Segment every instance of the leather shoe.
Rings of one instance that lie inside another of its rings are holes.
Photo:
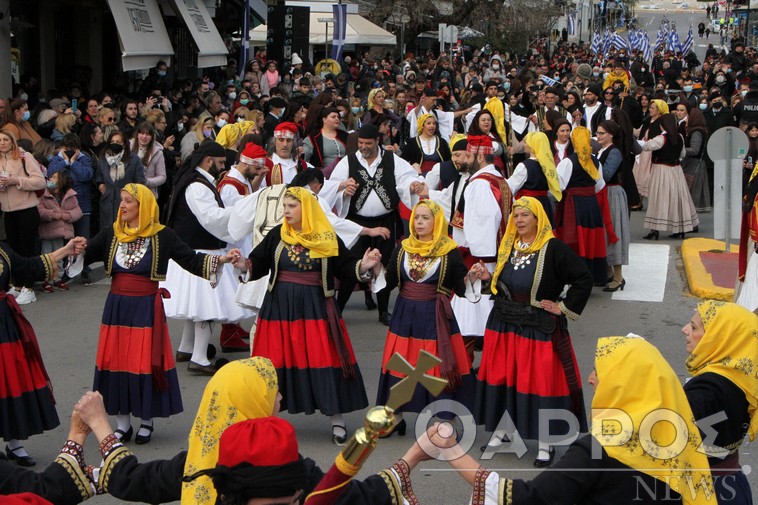
[[[200,375],[204,375],[213,376],[217,369],[213,364],[205,365],[201,365],[190,360],[187,368],[189,372]]]
[[[153,425],[141,424],[140,430],[144,429],[150,432],[146,435],[140,435],[139,432],[136,434],[135,439],[136,444],[141,445],[149,443],[154,429]]]
[[[8,461],[14,461],[20,466],[27,467],[36,466],[36,462],[30,455],[20,456],[16,455],[13,450],[10,449],[8,445],[6,445],[5,450]],[[18,449],[23,449],[23,447],[19,447]]]
[[[538,458],[534,460],[534,466],[538,468],[543,468],[547,467],[551,465],[554,459],[555,454],[555,450],[553,446],[550,446],[548,452],[549,456],[546,460]]]
[[[383,312],[379,314],[378,321],[384,325],[387,326],[391,325],[390,324],[392,315],[388,312]]]
[[[175,356],[175,361],[178,362],[187,362],[191,360],[192,354],[191,352],[186,352],[178,351],[177,349]]]

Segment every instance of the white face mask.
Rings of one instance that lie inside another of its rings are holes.
[[[181,123],[177,123],[177,131],[181,132],[184,128],[184,124],[180,122]]]
[[[223,128],[227,123],[227,121],[223,119],[219,119],[216,123],[216,124],[219,128]]]
[[[237,96],[237,93],[235,92],[230,92],[228,95],[229,99],[231,100],[235,100]]]
[[[725,77],[722,75],[718,75],[715,79],[716,82],[720,84],[723,84],[725,81]]]
[[[743,98],[745,97],[748,92],[747,90],[741,90],[740,93]]]
[[[19,97],[20,99],[24,101],[28,101],[28,97],[29,98],[27,93],[22,93]]]
[[[706,110],[708,106],[706,103],[700,103],[699,106],[700,110]]]

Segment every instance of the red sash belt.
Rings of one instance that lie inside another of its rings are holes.
[[[340,322],[341,317],[333,297],[326,297],[327,323],[330,338],[337,350],[342,368],[344,377],[349,378],[354,378],[354,372],[347,346],[345,337],[342,332]],[[307,286],[322,286],[321,279],[321,272],[306,272],[278,271],[278,281],[295,283]]]
[[[440,367],[442,377],[449,381],[448,390],[454,390],[460,383],[461,379],[451,341],[451,321],[453,314],[450,298],[444,294],[437,291],[437,285],[411,282],[403,282],[400,291],[400,295],[409,300],[416,301],[425,301],[436,300],[435,314],[438,351],[442,360]]]
[[[515,199],[518,199],[522,197],[535,197],[533,198],[546,197],[548,194],[548,190],[538,190],[522,189],[517,192]]]
[[[168,386],[164,371],[164,357],[163,335],[168,333],[165,314],[162,299],[171,297],[169,291],[164,288],[159,288],[159,283],[146,277],[134,274],[120,273],[113,276],[111,288],[112,293],[123,296],[154,296],[154,315],[152,331],[151,354],[151,367],[154,387],[161,392],[167,390]]]
[[[25,354],[23,359],[30,363],[36,363],[39,367],[47,383],[54,404],[55,403],[52,383],[46,370],[44,365],[36,336],[32,326],[23,313],[14,296],[8,296],[4,290],[0,290],[0,302],[4,299],[18,328],[20,340]]]
[[[712,476],[719,476],[732,475],[741,472],[741,466],[739,462],[739,450],[735,450],[722,460],[715,458],[709,458],[709,464],[710,462]]]

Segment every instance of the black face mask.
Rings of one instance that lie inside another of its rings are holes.
[[[111,152],[116,155],[122,152],[123,150],[123,145],[115,143],[111,143],[108,147]]]
[[[76,154],[76,150],[64,150],[64,153],[67,158],[70,159]]]
[[[722,107],[722,103],[720,102],[716,102],[712,104],[712,109],[716,110],[720,110]]]

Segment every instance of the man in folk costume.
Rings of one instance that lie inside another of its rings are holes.
[[[463,189],[471,174],[469,157],[467,153],[467,136],[462,134],[455,134],[450,142],[451,154],[451,160],[444,161],[436,164],[426,176],[425,187],[420,190],[419,195],[423,198],[428,198],[439,204],[443,209],[448,222],[452,221],[458,203],[463,193]]]
[[[511,158],[510,165],[513,168],[526,159],[524,138],[530,131],[537,131],[536,126],[528,119],[532,116],[534,109],[528,98],[528,93],[519,90],[510,95],[508,99],[508,106],[505,110],[505,118],[508,124],[508,153]]]
[[[194,373],[213,375],[216,369],[210,363],[207,353],[211,335],[210,321],[232,323],[251,317],[251,313],[234,302],[234,296],[237,287],[234,272],[231,266],[210,285],[205,281],[185,271],[171,260],[167,270],[166,281],[160,284],[173,294],[164,304],[167,317],[184,320],[182,340],[176,354],[177,362],[188,362],[188,370]],[[231,209],[226,208],[216,187],[214,177],[225,162],[226,150],[214,141],[204,141],[184,165],[172,192],[168,213],[168,224],[184,242],[197,251],[223,255],[231,238],[227,229]]]
[[[407,115],[408,122],[412,125],[416,125],[419,117],[425,114],[434,114],[437,119],[439,135],[446,141],[450,139],[454,131],[454,120],[460,116],[464,116],[472,110],[470,107],[466,109],[460,109],[453,112],[442,111],[436,108],[437,92],[434,88],[426,88],[416,108],[411,110]],[[410,138],[415,138],[418,134],[417,130],[411,128],[410,134]]]
[[[498,89],[498,84],[496,81],[492,80],[487,83],[486,92],[486,102],[483,109],[489,110],[493,117],[497,133],[501,139],[507,139],[507,134],[505,126],[505,110],[503,102],[497,97]]]
[[[266,175],[264,186],[285,185],[290,183],[296,175],[313,166],[298,156],[297,142],[298,128],[294,122],[283,122],[278,125],[274,131],[274,150],[266,160],[266,167],[270,170]],[[337,193],[340,189],[339,184],[328,180],[323,182],[322,188],[318,194],[319,198],[325,199],[331,209],[336,203]]]
[[[561,97],[560,91],[552,86],[545,89],[544,95],[545,105],[537,107],[536,116],[531,120],[536,121],[536,125],[539,131],[545,132],[544,120],[548,110],[553,110],[561,113],[571,124],[571,114],[567,112],[565,108],[558,104]]]
[[[351,179],[356,182],[340,190],[335,213],[365,227],[382,227],[390,230],[389,238],[362,236],[351,250],[361,255],[368,247],[380,249],[385,266],[390,257],[396,242],[396,225],[399,202],[413,209],[416,191],[422,187],[423,180],[409,163],[392,152],[383,151],[379,145],[380,132],[375,125],[364,125],[358,132],[358,151],[343,158],[336,166],[331,176],[332,181],[345,182]],[[380,322],[388,326],[390,316],[388,310],[390,292],[382,289],[377,295]],[[351,296],[354,285],[342,284],[337,299],[342,310]]]
[[[468,268],[479,262],[493,273],[496,263],[498,246],[505,231],[512,201],[512,194],[506,180],[498,171],[494,165],[494,152],[491,138],[487,135],[475,136],[469,135],[467,149],[472,174],[466,182],[452,221],[453,232],[452,237],[458,244]],[[474,347],[480,347],[486,322],[493,305],[489,295],[482,295],[482,299],[475,305],[465,299],[454,295],[452,305],[462,335],[467,342],[471,353]]]

